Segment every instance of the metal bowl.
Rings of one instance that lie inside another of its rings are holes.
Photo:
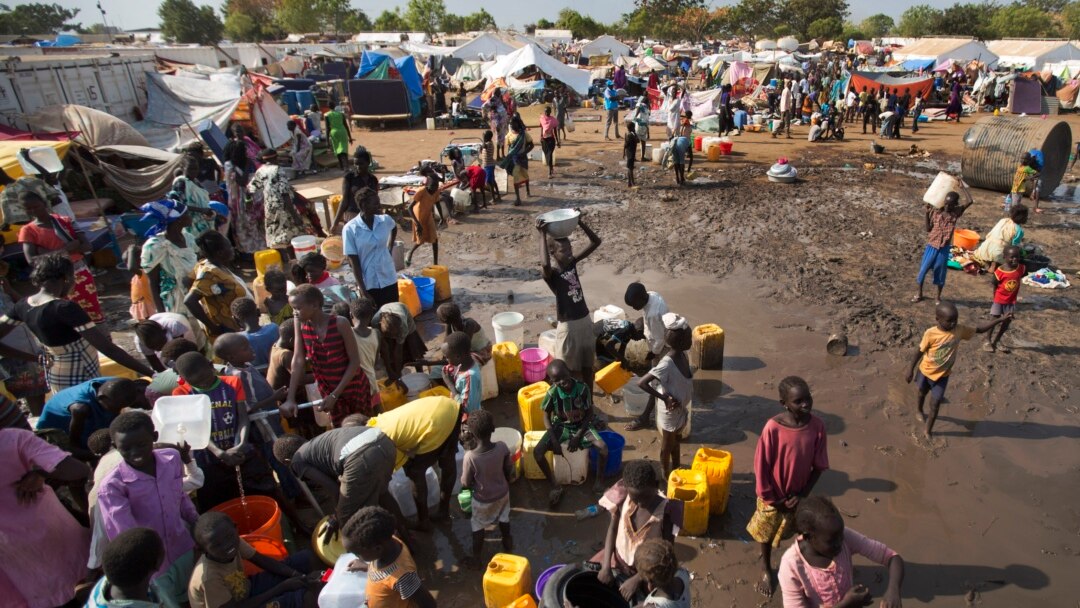
[[[537,219],[543,220],[546,224],[546,233],[555,238],[568,238],[574,231],[578,224],[580,216],[580,212],[574,209],[559,209],[539,215]]]

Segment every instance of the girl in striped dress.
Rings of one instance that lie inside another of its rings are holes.
[[[360,413],[370,416],[378,413],[378,408],[373,404],[369,381],[361,369],[360,356],[351,325],[347,319],[323,312],[323,293],[313,285],[303,284],[292,290],[289,299],[295,318],[295,340],[298,347],[294,350],[292,374],[287,399],[281,408],[286,415],[295,416],[296,396],[304,375],[305,361],[309,361],[323,402],[317,409],[328,413],[335,428],[340,427],[343,419],[351,414]]]

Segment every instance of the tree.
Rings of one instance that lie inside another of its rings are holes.
[[[559,12],[557,24],[558,29],[570,29],[575,39],[588,38],[594,38],[602,34],[607,29],[602,25],[590,17],[582,15],[576,11],[569,8],[564,8]]]
[[[819,20],[827,20],[830,27],[837,26],[827,31],[834,32],[833,36],[839,35],[842,29],[844,20],[849,12],[848,0],[786,0],[782,8],[783,21],[791,25],[797,36],[801,39],[815,37],[810,30],[810,25]],[[825,24],[819,24],[819,29]]]
[[[158,11],[163,36],[168,39],[180,43],[189,44],[212,45],[221,41],[224,30],[224,26],[211,7],[207,6],[198,7],[190,0],[164,0],[159,7]]]
[[[895,23],[892,17],[884,14],[875,14],[863,20],[859,25],[858,29],[862,31],[865,35],[871,38],[879,38],[887,34],[895,28]]]
[[[714,30],[716,25],[726,16],[727,9],[716,9],[712,11],[701,7],[693,7],[684,10],[679,14],[674,16],[671,21],[671,32],[677,37],[686,39],[693,43],[703,40],[706,32]]]
[[[866,40],[871,37],[858,27],[851,23],[845,23],[842,32],[838,38],[845,43],[849,40]]]
[[[221,12],[224,17],[224,35],[232,41],[255,42],[282,38],[282,31],[275,23],[275,11],[277,7],[277,0],[227,0],[221,8]]]
[[[480,10],[464,17],[464,31],[474,31],[497,30],[497,25],[492,15],[482,8]],[[540,27],[539,24],[535,27]]]
[[[902,13],[897,29],[899,35],[905,37],[921,37],[938,31],[941,23],[943,14],[940,10],[928,5],[923,4],[910,7]]]
[[[537,21],[535,25],[537,29],[555,29],[555,23],[549,20],[542,18]]]
[[[79,9],[67,9],[58,4],[29,3],[17,5],[12,9],[5,5],[0,5],[0,34],[7,35],[38,34],[52,34],[67,30],[82,31],[81,24],[70,22],[79,13]]]
[[[458,34],[466,31],[465,20],[462,16],[451,13],[446,13],[441,20],[439,31],[451,34]]]
[[[102,23],[94,23],[87,30],[90,34],[103,35],[114,35],[120,33],[120,29],[113,26],[106,26]]]
[[[752,43],[759,37],[772,36],[775,29],[782,24],[781,16],[782,6],[778,0],[741,0],[726,12],[726,17],[717,24],[719,30],[727,35],[744,39]],[[797,33],[788,21],[789,33]]]
[[[408,0],[403,18],[411,29],[433,35],[438,31],[446,16],[446,9],[442,0]]]
[[[979,4],[971,3],[962,4],[958,3],[943,10],[939,25],[935,29],[935,33],[947,35],[974,36],[982,40],[992,39],[995,35],[990,27],[990,23],[994,16],[1001,7],[989,1],[985,1]]]
[[[374,31],[382,32],[398,32],[408,30],[408,25],[401,13],[399,8],[395,8],[393,11],[385,10],[377,17],[373,24]]]
[[[1033,7],[1047,13],[1056,14],[1063,13],[1066,7],[1073,3],[1068,0],[1025,0],[1025,4]]]
[[[842,34],[844,25],[843,21],[839,18],[834,16],[815,20],[807,27],[807,34],[808,38],[829,40],[838,38]]]
[[[314,0],[314,8],[321,26],[320,32],[327,31],[338,33],[348,30],[345,26],[346,20],[355,13],[354,9],[350,6],[350,0]]]
[[[1071,2],[1062,10],[1061,25],[1064,34],[1072,40],[1080,38],[1080,2]]]
[[[355,33],[359,32],[370,31],[373,29],[373,24],[364,11],[359,9],[355,9],[346,15],[343,21],[343,28],[345,32]]]
[[[792,28],[787,24],[780,24],[773,29],[773,33],[777,38],[781,38],[791,36],[793,32]]]
[[[275,21],[285,32],[298,34],[320,32],[321,28],[320,16],[313,0],[281,0],[276,12]]]
[[[1055,23],[1050,15],[1033,6],[1013,4],[999,9],[990,21],[989,28],[998,38],[1031,38],[1049,36],[1055,32]]]

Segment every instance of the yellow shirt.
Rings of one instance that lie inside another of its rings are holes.
[[[395,469],[404,465],[406,461],[414,456],[431,452],[440,447],[447,439],[457,424],[460,414],[460,405],[448,397],[435,396],[415,400],[370,420],[367,426],[373,426],[383,431],[395,444],[397,451]]]
[[[188,598],[192,608],[218,608],[230,602],[240,602],[248,597],[250,590],[250,580],[244,575],[242,560],[249,559],[255,555],[255,549],[245,541],[240,538],[237,555],[232,562],[222,563],[211,560],[204,555],[196,564],[188,588]]]
[[[951,332],[943,330],[936,325],[925,331],[920,344],[920,350],[924,353],[919,365],[919,371],[927,378],[935,381],[946,376],[950,373],[956,358],[957,350],[960,341],[971,339],[976,333],[975,328],[963,325],[957,325]]]

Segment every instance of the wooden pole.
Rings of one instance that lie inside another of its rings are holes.
[[[105,213],[100,199],[92,182],[91,177],[77,149],[77,144],[74,139],[69,134],[69,142],[73,148],[72,152],[82,172],[98,208],[100,216],[104,219]],[[61,116],[62,123],[66,131],[71,132],[66,122],[66,118]],[[87,132],[84,124],[82,134],[84,136]],[[92,147],[90,149],[92,154],[96,154]],[[81,115],[80,122],[82,122]]]

